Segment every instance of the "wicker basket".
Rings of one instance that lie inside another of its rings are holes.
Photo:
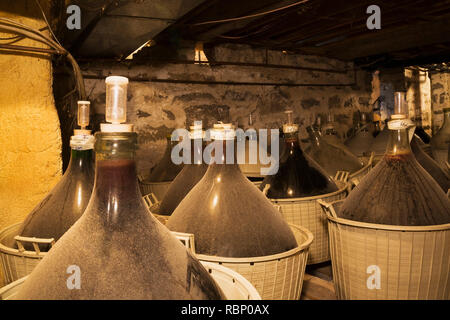
[[[25,276],[1,288],[0,289],[0,300],[12,300],[19,290],[24,281],[26,280],[27,276]]]
[[[202,264],[222,290],[227,300],[261,300],[261,297],[258,292],[248,280],[238,273],[230,269],[217,264],[201,261]]]
[[[153,193],[156,197],[156,198],[160,200],[163,199],[166,193],[167,192],[172,181],[162,182],[146,182],[139,179],[139,182],[141,193],[143,196]]]
[[[361,181],[363,177],[369,173],[373,166],[374,153],[372,151],[371,155],[363,167],[359,170],[351,174],[350,174],[348,178],[350,183],[354,186],[355,186]]]
[[[39,248],[39,244],[52,245],[54,244],[54,239],[25,238],[17,236],[21,223],[17,223],[6,228],[0,231],[0,262],[5,279],[6,285],[21,278],[31,273],[31,272],[43,257],[45,256],[46,252],[41,252]],[[36,251],[29,251],[25,250],[22,243],[26,242],[31,243]],[[14,238],[18,245],[18,249],[12,248],[5,244],[9,242]]]
[[[331,204],[321,203],[326,209],[329,227],[333,274],[336,294],[339,299],[450,299],[450,224],[431,226],[395,226],[366,223],[349,220],[337,217],[335,210],[342,201],[338,201]]]
[[[283,253],[262,257],[235,258],[211,256],[199,254],[195,254],[194,235],[173,232],[196,256],[200,261],[218,264],[234,270],[247,279],[256,289],[264,300],[298,300],[300,297],[308,254],[308,250],[313,240],[313,236],[311,232],[300,226],[290,225],[299,246]]]
[[[311,231],[314,236],[314,241],[311,246],[309,252],[308,264],[314,264],[330,260],[329,243],[327,224],[325,215],[320,205],[317,201],[321,199],[329,202],[345,198],[349,187],[349,185],[345,180],[345,176],[343,176],[344,181],[336,181],[339,188],[339,190],[332,193],[310,197],[282,199],[270,199],[274,204],[280,207],[280,211],[287,222],[295,225],[304,227]],[[341,171],[336,174],[339,175]]]

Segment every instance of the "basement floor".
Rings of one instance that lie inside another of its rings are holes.
[[[307,265],[303,285],[302,291],[301,300],[336,300],[334,285],[332,279],[332,273],[331,262],[326,262],[318,264],[312,265]]]

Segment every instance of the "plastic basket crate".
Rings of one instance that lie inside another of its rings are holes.
[[[143,196],[153,193],[159,200],[163,199],[166,193],[167,192],[172,181],[162,182],[146,182],[139,179],[139,182],[141,193]]]
[[[314,236],[314,241],[311,245],[309,252],[308,264],[314,264],[330,260],[329,241],[326,217],[321,206],[317,200],[324,200],[329,202],[345,198],[350,185],[345,181],[347,174],[343,177],[344,181],[336,181],[339,189],[336,192],[311,197],[280,199],[270,199],[275,205],[279,206],[279,210],[286,221],[291,224],[304,227],[312,232]],[[338,172],[337,175],[341,174],[343,172]]]
[[[26,280],[27,276],[25,276],[1,288],[0,289],[0,300],[12,300],[19,290],[24,281]]]
[[[230,269],[220,265],[213,263],[202,261],[202,264],[219,286],[224,294],[227,300],[261,300],[261,297],[258,292],[250,282],[238,273]]]
[[[349,220],[337,217],[336,210],[343,201],[338,201],[330,204],[322,203],[327,213],[329,228],[333,276],[336,294],[339,299],[375,299],[379,300],[390,299],[450,299],[450,224],[431,226],[397,226],[373,224]]]
[[[31,273],[31,272],[44,256],[45,256],[46,252],[41,252],[39,248],[39,244],[52,245],[54,244],[54,239],[25,238],[17,236],[21,223],[17,223],[6,228],[0,231],[0,262],[5,279],[6,285],[21,278]],[[34,251],[25,250],[22,243],[26,242],[30,243],[34,246]],[[18,249],[8,246],[15,241],[17,243]]]
[[[288,251],[274,255],[259,257],[237,258],[223,257],[204,255],[195,253],[195,246],[194,235],[173,232],[196,256],[200,261],[218,264],[234,270],[247,279],[256,289],[264,300],[298,300],[300,297],[308,253],[309,248],[313,240],[313,236],[310,231],[300,226],[290,225],[298,243],[297,247]]]

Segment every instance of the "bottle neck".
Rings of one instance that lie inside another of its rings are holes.
[[[397,156],[409,154],[411,153],[411,149],[409,140],[408,129],[398,129],[394,130],[389,130],[389,137],[386,151],[386,155],[391,156]]]
[[[224,165],[229,166],[235,166],[239,168],[237,161],[237,156],[236,139],[232,140],[215,140],[212,142],[214,145],[214,166],[222,166]]]
[[[86,170],[84,169],[91,168],[93,165],[93,151],[92,149],[82,150],[77,150],[71,149],[71,155],[68,167],[67,168],[66,172],[82,172]]]
[[[284,138],[285,146],[284,151],[282,156],[283,158],[287,154],[288,156],[296,154],[301,154],[303,153],[301,148],[300,145],[298,137],[298,131],[294,131],[296,132],[284,133]]]
[[[309,127],[308,126],[307,131],[309,135],[310,140],[313,147],[320,147],[321,139],[320,134],[311,127]]]
[[[191,163],[195,165],[199,165],[203,164],[203,152],[205,145],[205,144],[202,139],[191,139]]]
[[[136,133],[119,134],[113,135],[96,134],[95,150],[96,154],[96,167],[95,180],[93,192],[91,199],[94,211],[109,223],[121,223],[133,216],[137,215],[142,211],[138,210],[130,210],[130,208],[136,208],[136,204],[142,203],[136,171],[135,155],[136,143]]]

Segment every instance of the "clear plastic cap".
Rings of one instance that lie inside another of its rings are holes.
[[[283,132],[286,133],[290,133],[298,131],[298,125],[294,124],[293,121],[293,111],[291,110],[286,110],[285,113],[287,116],[287,120],[286,124],[283,125]]]
[[[127,92],[128,78],[120,76],[110,76],[105,79],[106,87],[106,109],[105,111],[106,121],[114,124],[118,124],[126,122],[127,96]]]
[[[90,103],[90,102],[91,101],[79,101],[77,102],[78,106],[78,110],[77,119],[78,126],[79,126],[84,130],[89,124]]]
[[[403,119],[408,117],[408,109],[405,97],[405,93],[403,92],[395,92],[394,95],[394,112],[392,116],[390,117],[393,119]]]

